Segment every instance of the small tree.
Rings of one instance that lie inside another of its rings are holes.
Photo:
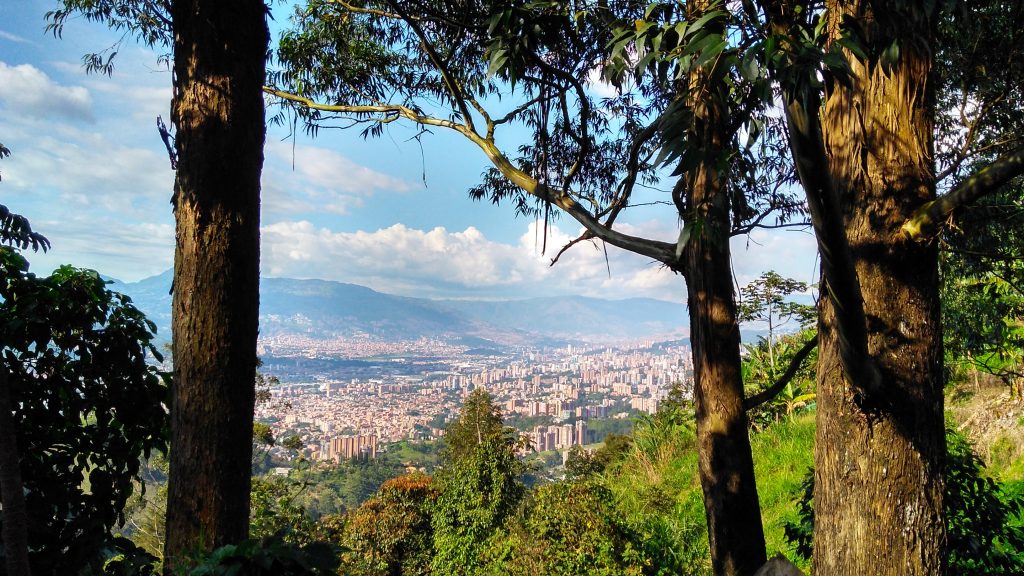
[[[459,417],[446,431],[446,440],[453,442],[445,449],[445,459],[436,476],[439,493],[432,517],[435,554],[432,565],[432,573],[437,576],[472,574],[481,567],[485,542],[505,521],[515,509],[525,492],[521,477],[526,468],[515,453],[521,444],[513,429],[505,428],[488,392],[478,388],[468,397]]]
[[[393,575],[418,576],[430,574],[430,567],[433,554],[433,532],[430,512],[438,496],[438,492],[431,478],[423,474],[415,473],[391,479],[383,484],[375,497],[365,502],[349,516],[340,541],[347,550],[343,555],[343,566],[346,573],[364,576],[386,576]]]
[[[70,574],[100,567],[106,549],[128,544],[111,536],[113,526],[125,523],[123,510],[141,472],[141,456],[167,449],[167,386],[150,359],[161,359],[152,342],[156,327],[122,295],[109,291],[97,273],[65,266],[44,278],[30,273],[28,261],[12,246],[0,246],[0,387],[7,405],[0,407],[4,421],[2,437],[16,437],[17,459],[3,463],[5,473],[20,468],[27,523],[12,513],[15,506],[5,493],[3,513],[5,549],[10,529],[20,522],[26,528],[33,574]],[[27,222],[1,206],[3,243],[19,247],[48,245],[43,238],[32,232]],[[21,566],[11,572],[26,573]],[[3,479],[7,493],[9,476]]]
[[[738,319],[742,322],[764,322],[768,328],[767,347],[770,370],[773,378],[776,369],[775,346],[775,332],[795,318],[802,327],[814,321],[815,311],[813,306],[798,303],[787,299],[792,294],[805,292],[808,287],[807,283],[788,278],[784,278],[774,271],[766,271],[758,278],[740,289],[741,300],[738,306]]]

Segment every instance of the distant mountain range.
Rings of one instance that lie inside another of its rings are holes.
[[[556,345],[576,341],[607,342],[651,337],[678,338],[688,335],[688,322],[685,305],[644,298],[612,300],[573,296],[491,301],[435,300],[389,295],[362,286],[329,281],[263,277],[261,281],[260,331],[262,336],[294,334],[320,339],[330,339],[363,333],[391,340],[413,339],[425,336],[463,339],[468,342],[511,344],[539,343]],[[171,319],[171,270],[162,274],[132,283],[115,281],[110,288],[129,295],[140,309],[158,325],[160,340],[169,339]]]

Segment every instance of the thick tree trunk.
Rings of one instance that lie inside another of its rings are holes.
[[[932,101],[930,85],[930,22],[922,6],[897,2],[834,2],[829,7],[833,35],[844,16],[852,16],[866,28],[869,44],[879,52],[898,37],[900,50],[895,63],[852,61],[854,84],[852,89],[836,85],[827,95],[822,122],[826,153],[863,297],[869,354],[882,376],[879,391],[858,391],[847,382],[841,365],[834,304],[828,299],[821,300],[815,495],[814,572],[818,574],[938,574],[943,570],[944,523],[942,507],[944,449],[941,340],[936,247],[901,240],[900,228],[909,216],[936,195],[932,167]]]
[[[5,362],[0,358],[0,498],[2,502],[3,524],[0,535],[5,556],[6,574],[30,576],[31,572],[29,563],[27,530],[28,522],[17,442],[17,433],[14,421],[14,409]]]
[[[744,402],[740,352],[740,339],[729,248],[730,226],[730,208],[723,174],[718,170],[728,136],[725,132],[724,96],[719,86],[709,86],[708,71],[693,72],[690,79],[690,93],[694,94],[691,144],[698,143],[703,162],[685,174],[681,184],[685,187],[686,205],[691,213],[684,216],[696,230],[686,242],[684,257],[694,365],[694,393],[699,461],[698,465],[704,500],[712,565],[716,575],[752,575],[767,559]],[[691,5],[690,20],[695,20],[713,6],[708,1]]]
[[[171,441],[165,555],[168,571],[181,563],[185,554],[243,540],[248,536],[252,422],[257,338],[259,258],[259,194],[265,132],[264,106],[261,89],[265,76],[265,59],[269,38],[262,0],[180,0],[173,2],[175,95],[173,105],[178,163],[174,202],[177,227],[173,300],[173,347],[174,369]]]

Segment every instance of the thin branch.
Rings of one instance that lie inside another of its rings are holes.
[[[389,12],[382,10],[356,6],[344,0],[328,0],[330,3],[340,5],[346,10],[353,13],[372,15],[397,20],[405,20],[407,19],[397,13]],[[412,18],[418,21],[418,18]]]
[[[652,136],[656,135],[657,127],[657,120],[638,132],[634,137],[629,149],[626,162],[627,172],[624,179],[617,188],[617,198],[606,211],[608,215],[604,225],[611,226],[622,209],[626,207],[634,189],[641,164],[639,156],[644,146]]]
[[[816,334],[811,339],[806,342],[795,354],[786,370],[772,386],[744,400],[743,407],[744,411],[749,411],[775,398],[790,382],[793,379],[807,357],[810,353],[818,344],[818,335]]]
[[[464,119],[465,126],[470,130],[475,131],[473,120],[467,104],[467,99],[484,118],[487,123],[491,123],[489,116],[473,97],[468,98],[444,61],[437,52],[416,20],[412,19],[403,11],[395,0],[388,1],[421,41],[422,47],[433,65],[439,71],[448,90]]]
[[[333,105],[318,103],[307,97],[297,95],[271,87],[263,87],[264,92],[315,110],[331,112],[368,115],[373,114],[395,114],[421,125],[444,127],[456,131],[478,146],[490,160],[494,167],[512,183],[528,194],[556,206],[573,218],[596,237],[622,249],[655,259],[678,271],[683,269],[675,252],[675,244],[625,234],[604,225],[590,212],[576,201],[565,191],[548,186],[514,165],[498,148],[492,139],[484,138],[465,124],[423,115],[406,106],[396,104],[375,106]]]
[[[1024,145],[1006,154],[980,170],[951,191],[921,206],[902,226],[901,230],[906,237],[913,240],[920,240],[932,238],[953,211],[999,189],[1003,184],[1024,173]]]
[[[992,100],[985,103],[972,121],[967,120],[965,109],[969,99],[965,96],[958,111],[961,119],[961,123],[968,126],[968,130],[964,138],[964,143],[958,151],[955,158],[948,167],[936,176],[936,182],[940,182],[955,172],[970,155],[982,152],[982,150],[976,150],[972,151],[971,148],[977,135],[977,129],[981,120],[988,112],[992,107],[1004,98],[1004,94],[1001,94]]]
[[[765,229],[774,229],[790,227],[798,227],[807,226],[809,222],[786,223],[773,225],[766,225],[762,224],[763,221],[778,210],[782,210],[790,208],[796,208],[802,206],[803,202],[793,202],[771,207],[762,212],[751,221],[746,224],[733,228],[730,235],[735,236],[749,233],[756,228]]]
[[[565,244],[551,260],[549,266],[554,266],[565,252],[572,247],[581,242],[593,239],[595,235],[585,230],[580,236]]]

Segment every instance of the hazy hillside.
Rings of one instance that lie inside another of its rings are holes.
[[[508,344],[533,343],[557,344],[564,340],[601,341],[687,335],[688,322],[684,305],[651,299],[607,300],[574,296],[558,298],[494,301],[433,300],[389,295],[361,286],[330,281],[265,278],[261,280],[260,335],[301,334],[316,338],[329,338],[364,333],[390,339],[405,339],[426,336],[478,339]],[[170,333],[171,276],[169,272],[133,283],[115,282],[112,287],[129,295],[144,312],[158,324],[162,340]]]

